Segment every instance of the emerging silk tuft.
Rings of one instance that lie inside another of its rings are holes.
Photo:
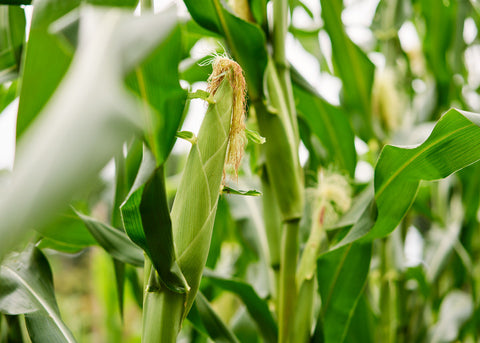
[[[229,173],[232,169],[236,179],[238,179],[238,171],[244,152],[244,148],[246,143],[245,126],[246,96],[246,84],[242,69],[240,65],[226,56],[219,55],[214,58],[212,63],[213,71],[208,80],[208,90],[213,97],[223,79],[227,77],[230,84],[233,90],[232,115],[226,159],[225,168]]]

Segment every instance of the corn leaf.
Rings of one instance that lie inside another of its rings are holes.
[[[189,287],[176,262],[171,221],[166,195],[163,166],[155,167],[156,162],[152,154],[145,150],[144,158],[135,183],[121,208],[122,217],[125,230],[130,239],[143,249],[150,259],[165,286],[174,292],[185,293]]]
[[[237,295],[245,305],[250,315],[257,325],[260,332],[265,341],[273,343],[277,342],[278,334],[278,328],[265,300],[261,299],[251,285],[239,280],[226,278],[215,274],[215,273],[205,270],[204,275],[212,284]]]
[[[184,109],[187,96],[187,92],[181,88],[179,82],[178,67],[181,57],[182,43],[180,27],[178,25],[162,42],[149,57],[138,66],[126,79],[127,86],[133,90],[143,101],[144,107],[146,126],[145,140],[156,159],[158,165],[162,164],[169,155],[175,141],[175,135],[183,120]]]
[[[330,104],[319,96],[301,77],[298,73],[293,73],[293,78],[297,81],[294,90],[295,97],[297,101],[297,109],[300,115],[304,118],[311,130],[318,138],[328,153],[325,159],[330,163],[334,163],[340,170],[345,171],[353,178],[356,162],[356,153],[354,143],[354,134],[346,114],[340,109]]]
[[[425,142],[414,148],[408,149],[391,146],[387,146],[382,150],[375,169],[375,199],[378,209],[378,217],[374,226],[364,239],[369,240],[387,235],[395,229],[413,202],[420,182],[422,180],[428,181],[441,179],[475,162],[480,160],[480,115],[459,110],[451,109],[438,121],[433,131]]]
[[[26,23],[24,9],[17,6],[1,6],[0,9],[0,84],[6,81],[10,81],[17,77],[21,58],[21,54],[25,38],[25,25]]]
[[[196,308],[198,311],[203,325],[211,338],[216,342],[235,343],[239,343],[238,339],[235,336],[221,319],[215,312],[210,305],[207,300],[201,292],[197,296],[195,303]]]
[[[96,245],[98,243],[72,209],[68,209],[60,214],[56,215],[49,225],[37,230],[43,237],[41,244],[41,248],[52,248],[66,252],[77,252],[88,246]],[[73,205],[82,210],[86,207],[82,203],[77,203]]]
[[[341,79],[343,84],[343,95],[347,109],[353,112],[352,123],[357,132],[359,132],[361,138],[368,140],[373,135],[371,116],[371,92],[373,83],[374,71],[374,66],[363,51],[351,41],[346,32],[341,17],[343,6],[343,0],[320,0],[322,17],[325,23],[325,28],[329,35],[332,46],[332,55],[335,71]]]
[[[339,343],[343,342],[347,334],[350,321],[354,313],[358,301],[362,293],[367,277],[369,269],[372,248],[371,244],[359,244],[355,243],[327,253],[323,255],[318,259],[317,266],[317,277],[322,304],[321,313],[318,319],[314,342]]]
[[[63,322],[60,316],[54,293],[52,273],[47,260],[40,250],[29,244],[26,250],[21,253],[14,253],[4,260],[0,267],[0,309],[2,313],[14,315],[19,314],[25,314],[26,323],[32,342],[70,342],[75,342],[73,335]]]
[[[223,36],[226,40],[233,56],[244,70],[249,87],[249,94],[252,101],[260,100],[262,93],[263,74],[267,61],[267,54],[265,48],[265,37],[261,28],[257,25],[245,21],[237,17],[224,8],[220,0],[209,0],[200,2],[195,0],[183,0],[193,18],[198,24],[207,29]]]
[[[29,130],[23,134],[17,150],[17,160],[9,181],[0,196],[0,217],[5,218],[0,226],[0,233],[4,238],[0,244],[0,257],[11,246],[11,242],[31,227],[41,227],[48,222],[54,212],[66,206],[73,194],[88,185],[102,168],[122,147],[124,142],[141,129],[140,111],[135,98],[123,89],[123,79],[174,27],[176,19],[174,8],[160,14],[135,17],[127,11],[96,9],[87,6],[82,8],[81,19],[83,23],[78,47],[70,69],[52,99]]]
[[[80,5],[81,0],[35,0],[28,42],[26,46],[24,60],[22,67],[22,85],[20,89],[20,98],[17,123],[17,140],[20,138],[44,107],[61,82],[72,60],[72,52],[65,49],[56,34],[50,30],[50,25]],[[117,5],[122,4],[134,6],[136,1],[130,0],[97,0],[92,2],[98,5]]]
[[[16,95],[18,82],[17,81],[13,81],[8,87],[3,86],[5,85],[0,85],[0,115],[1,115],[6,107],[15,99]]]
[[[126,234],[119,230],[106,224],[80,213],[76,211],[75,212],[98,242],[112,257],[119,261],[141,267],[143,266],[144,262],[143,252],[130,240]]]

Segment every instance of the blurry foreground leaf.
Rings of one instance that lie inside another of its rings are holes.
[[[140,130],[142,124],[138,102],[123,89],[123,77],[168,34],[175,24],[175,10],[171,8],[160,14],[135,17],[128,12],[84,7],[81,13],[80,43],[70,69],[56,93],[29,130],[23,134],[17,150],[17,161],[8,184],[0,194],[0,217],[4,219],[0,225],[0,234],[3,238],[0,244],[0,257],[28,229],[46,224],[54,212],[65,206],[75,192],[86,186],[132,135]]]

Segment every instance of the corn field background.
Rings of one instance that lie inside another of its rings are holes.
[[[0,0],[0,123],[15,140],[14,158],[5,132],[0,138],[2,162],[0,173],[0,343],[15,342],[196,342],[340,343],[345,342],[480,342],[480,66],[480,4],[475,0],[32,0]]]

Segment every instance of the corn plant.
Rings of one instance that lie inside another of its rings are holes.
[[[475,63],[479,49],[478,28],[480,8],[475,1],[395,0],[360,1],[314,0],[185,0],[169,6],[158,0],[6,0],[0,6],[0,121],[10,115],[16,116],[14,165],[0,173],[0,342],[300,342],[477,342],[480,336],[479,257],[480,126],[479,75]],[[368,40],[360,40],[348,18],[373,4],[367,24],[361,24]],[[188,127],[192,118],[201,124],[196,131]]]

